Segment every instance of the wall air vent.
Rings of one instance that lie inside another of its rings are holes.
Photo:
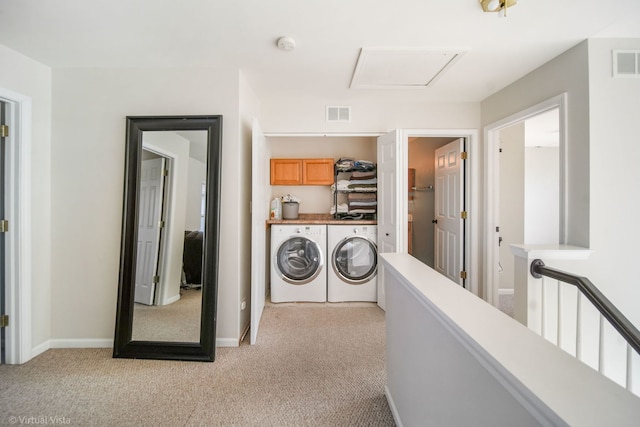
[[[636,78],[640,78],[640,50],[613,50],[613,78],[627,78],[631,77]]]
[[[326,106],[326,122],[351,122],[351,106]]]

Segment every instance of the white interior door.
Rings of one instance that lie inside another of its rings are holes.
[[[160,223],[163,203],[165,158],[159,158],[141,161],[141,176],[139,200],[138,237],[136,271],[135,294],[135,302],[149,305],[153,305],[155,289],[154,277],[156,276],[159,256],[160,234]]]
[[[465,141],[461,138],[437,149],[435,153],[435,216],[437,221],[435,232],[435,270],[462,286],[463,282],[460,274],[462,270],[463,241],[464,235],[462,214],[464,192],[463,171],[461,155]]]
[[[6,220],[5,209],[5,178],[6,156],[6,137],[0,133],[0,220]],[[0,315],[6,315],[5,291],[6,286],[5,261],[5,229],[0,232]],[[6,362],[5,354],[6,336],[6,326],[0,326],[0,365]],[[7,125],[5,109],[5,103],[0,100],[0,126]]]
[[[267,246],[265,222],[269,217],[269,192],[267,187],[269,183],[268,152],[265,137],[259,126],[258,122],[254,118],[252,129],[252,200],[251,204],[252,228],[251,239],[252,243],[251,252],[251,308],[250,345],[256,343],[259,326],[265,304],[266,294],[267,260]]]
[[[378,252],[383,253],[397,252],[405,249],[404,242],[406,241],[403,226],[405,222],[401,221],[404,203],[400,198],[404,193],[400,190],[401,180],[398,171],[403,171],[402,164],[401,151],[402,145],[400,129],[378,137],[377,143],[377,169],[378,191],[377,238]],[[385,307],[385,294],[384,271],[383,265],[378,265],[378,304],[383,310]]]

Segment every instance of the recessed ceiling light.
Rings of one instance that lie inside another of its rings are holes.
[[[295,40],[293,38],[286,36],[278,38],[277,43],[276,43],[279,49],[287,51],[289,51],[293,50],[296,46]]]

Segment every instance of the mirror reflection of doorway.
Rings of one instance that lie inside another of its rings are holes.
[[[203,239],[204,235],[203,212],[206,190],[204,183],[206,176],[206,131],[182,131],[178,132],[148,131],[143,134],[143,147],[140,174],[139,203],[135,301],[132,328],[133,340],[193,342],[199,341],[202,294]]]
[[[165,158],[143,149],[143,158],[141,163],[138,229],[137,261],[136,266],[135,296],[134,302],[153,306],[155,298],[155,289],[159,279],[158,271],[160,255],[160,246],[164,219],[163,214],[165,181],[166,175]]]

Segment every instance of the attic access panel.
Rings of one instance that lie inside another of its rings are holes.
[[[416,48],[362,48],[359,57],[353,76],[350,87],[354,89],[406,89],[425,88],[430,85],[458,60],[465,51],[461,49],[451,50]]]

